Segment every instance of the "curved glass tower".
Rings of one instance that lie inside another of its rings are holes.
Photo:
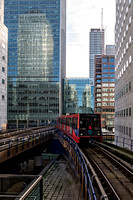
[[[31,0],[27,1],[21,0],[5,0],[5,24],[9,30],[8,47],[8,124],[9,128],[14,128],[35,126],[44,125],[55,120],[62,112],[62,80],[65,76],[66,66],[65,67],[66,55],[66,11],[65,13],[66,5],[65,0],[54,0],[50,1],[44,0]]]

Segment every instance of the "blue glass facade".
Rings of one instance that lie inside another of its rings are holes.
[[[92,79],[86,78],[66,78],[64,81],[64,90],[63,109],[63,113],[65,114],[70,113],[68,114],[79,113],[93,113],[94,107],[94,94],[93,96],[94,91],[94,87]]]
[[[31,0],[27,1],[21,0],[5,0],[5,25],[7,26],[9,35],[8,38],[8,122],[9,126],[19,127],[43,125],[48,122],[54,121],[59,115],[59,110],[61,102],[60,88],[62,78],[65,76],[65,5],[65,1],[57,0]],[[64,60],[60,57],[64,54]]]

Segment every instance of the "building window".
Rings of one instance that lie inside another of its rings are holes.
[[[114,79],[110,79],[110,82],[115,82],[115,80]]]
[[[115,84],[114,83],[110,83],[110,87],[115,87]]]
[[[114,74],[110,74],[110,77],[114,77],[115,75]]]
[[[96,80],[97,83],[101,82],[101,80]]]
[[[108,69],[103,69],[103,72],[108,72]]]
[[[128,127],[126,127],[126,135],[128,135]]]
[[[128,83],[126,86],[126,93],[128,93]]]
[[[103,64],[103,66],[102,64],[103,68],[108,68],[108,64]]]
[[[102,84],[103,87],[108,87],[108,83],[104,84],[106,83]]]
[[[2,101],[6,100],[5,99],[5,96],[3,94],[2,96]]]
[[[131,137],[131,126],[129,129],[129,137]]]
[[[6,61],[5,60],[5,56],[2,56],[2,60]]]
[[[129,81],[129,91],[131,91],[131,81]]]
[[[100,78],[101,78],[101,75],[98,75],[95,77]]]
[[[114,63],[115,61],[115,59],[114,58],[110,58],[110,63]]]
[[[108,58],[103,58],[102,62],[104,63],[108,63],[109,62]]]
[[[110,68],[114,68],[115,66],[111,64],[110,67]]]
[[[3,66],[2,68],[2,72],[5,72],[5,68]]]
[[[108,82],[108,79],[103,79],[102,82]]]
[[[131,116],[131,106],[129,109],[129,116]]]
[[[103,77],[108,77],[108,74],[103,74]]]
[[[5,80],[3,78],[2,80],[2,84],[5,84]]]
[[[110,72],[115,72],[114,69],[110,69]]]
[[[124,110],[124,118],[125,116],[125,108]]]
[[[126,116],[128,116],[128,107],[126,110]]]
[[[101,103],[97,103],[97,106],[101,106]]]

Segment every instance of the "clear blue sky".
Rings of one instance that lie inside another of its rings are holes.
[[[89,32],[91,28],[101,28],[101,10],[103,7],[103,27],[104,25],[106,35],[105,36],[105,44],[114,44],[114,37],[115,15],[115,0],[67,0],[67,77],[88,77],[89,75]]]

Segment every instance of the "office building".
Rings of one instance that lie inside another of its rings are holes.
[[[31,0],[27,1],[19,0],[5,0],[5,23],[9,31],[9,37],[8,41],[9,45],[8,71],[8,124],[10,128],[28,127],[44,125],[55,121],[58,116],[62,114],[62,81],[65,77],[66,69],[66,0],[54,0],[50,1],[44,0]]]
[[[92,79],[86,78],[67,78],[65,79],[64,80],[64,90],[63,109],[63,113],[65,114],[82,113],[93,113],[94,109],[94,94],[93,96],[94,88]]]
[[[104,29],[91,29],[89,37],[90,43],[90,64],[89,62],[90,68],[90,78],[93,78],[94,80],[94,61],[95,55],[105,54],[104,53]]]
[[[117,0],[116,3],[116,15],[115,34],[115,38],[116,50],[115,54],[116,58],[115,71],[115,78],[116,82],[115,89],[115,135],[116,143],[117,145],[131,149],[131,144],[133,141],[133,88],[133,54],[133,33],[132,29],[133,23],[133,1],[129,0]]]
[[[2,129],[6,129],[7,125],[7,65],[8,59],[7,55],[8,49],[8,30],[6,26],[4,24],[4,0],[1,0],[0,3],[0,130]]]
[[[103,129],[105,130],[114,131],[114,107],[115,102],[114,98],[115,92],[115,62],[114,55],[96,55],[95,58],[95,70],[94,89],[94,112],[97,113],[101,114],[101,124]]]
[[[106,45],[106,55],[115,55],[115,45]]]

